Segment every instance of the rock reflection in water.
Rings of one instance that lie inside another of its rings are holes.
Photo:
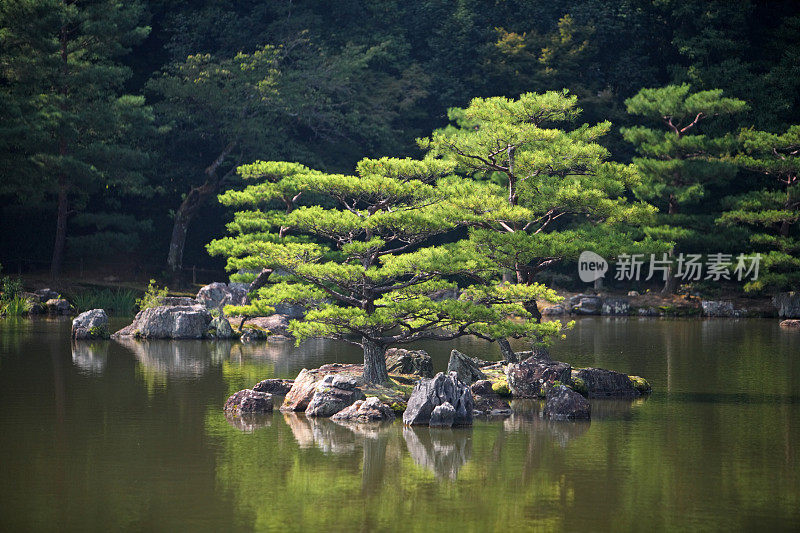
[[[356,450],[356,433],[343,426],[335,423],[328,419],[320,418],[309,418],[302,414],[285,412],[283,416],[285,421],[290,428],[294,437],[301,448],[307,448],[316,447],[326,453],[342,454],[351,453]]]
[[[133,352],[137,360],[147,372],[171,378],[186,379],[193,379],[201,376],[207,372],[212,364],[219,364],[230,355],[232,343],[228,341],[218,341],[214,342],[187,340],[146,340],[121,339],[115,340]]]
[[[262,414],[237,414],[229,412],[225,412],[225,416],[227,423],[236,429],[246,433],[251,433],[258,429],[259,429],[271,426],[273,415],[272,413]]]
[[[417,426],[408,426],[403,428],[403,435],[410,455],[416,464],[433,472],[438,479],[456,480],[459,471],[472,455],[472,430],[467,428],[442,429]]]
[[[533,400],[516,400],[512,402],[513,415],[503,421],[504,430],[508,432],[529,432],[532,442],[544,436],[546,440],[555,441],[562,449],[572,440],[581,436],[589,429],[591,422],[587,420],[562,421],[543,419],[542,414],[544,402]],[[594,404],[592,404],[592,415],[594,418]]]
[[[80,372],[87,374],[102,374],[105,369],[107,361],[109,349],[109,344],[107,341],[95,342],[79,341],[77,342],[72,342],[72,362],[78,368]]]
[[[591,417],[596,420],[630,420],[636,408],[641,407],[648,400],[648,395],[643,397],[632,399],[594,399],[590,400],[591,408]]]

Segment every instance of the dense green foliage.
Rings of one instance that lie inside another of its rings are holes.
[[[470,334],[492,341],[507,337],[536,339],[545,342],[562,330],[560,322],[537,323],[525,303],[537,300],[557,301],[556,293],[539,284],[523,285],[497,283],[501,266],[464,239],[436,245],[434,240],[461,227],[495,219],[508,207],[483,195],[467,180],[450,175],[455,165],[448,161],[380,158],[359,161],[356,175],[328,174],[310,170],[296,163],[259,162],[243,167],[242,176],[259,181],[241,191],[230,191],[219,198],[223,204],[242,209],[229,228],[235,235],[209,244],[209,253],[227,255],[229,271],[272,269],[279,280],[258,290],[253,305],[227,308],[228,313],[257,314],[270,312],[269,306],[288,303],[311,307],[302,320],[293,320],[290,329],[299,341],[312,337],[339,338],[359,343],[364,349],[365,379],[374,383],[388,380],[384,358],[386,346],[426,339],[446,340]],[[458,298],[436,298],[436,293],[459,290],[458,280],[466,282]],[[320,205],[295,205],[311,197]],[[463,198],[482,206],[479,210],[464,205]]]
[[[739,137],[744,151],[733,159],[743,167],[751,171],[751,180],[759,184],[761,175],[769,178],[764,189],[755,189],[743,194],[726,198],[727,209],[717,221],[721,225],[744,225],[754,229],[749,239],[754,249],[763,254],[763,271],[758,280],[749,283],[744,287],[749,290],[797,288],[800,284],[800,239],[797,234],[796,225],[800,217],[800,183],[797,178],[800,173],[800,125],[792,125],[783,135],[749,129],[743,130]]]
[[[700,134],[715,140],[746,127],[775,134],[800,121],[800,78],[796,58],[800,53],[800,5],[792,1],[616,0],[460,2],[425,0],[418,2],[346,0],[339,2],[261,2],[254,0],[178,2],[147,0],[119,3],[98,0],[70,3],[53,0],[12,0],[0,5],[0,260],[26,270],[67,260],[69,266],[113,263],[117,271],[134,265],[150,274],[159,274],[168,262],[175,273],[183,263],[222,266],[207,259],[202,244],[223,233],[224,211],[207,200],[238,180],[234,170],[240,163],[259,159],[291,160],[329,172],[347,172],[361,157],[420,156],[414,139],[447,124],[447,109],[467,106],[472,99],[569,89],[584,110],[582,119],[594,125],[610,120],[614,127],[594,141],[610,151],[602,160],[628,163],[635,147],[622,139],[618,126],[653,126],[625,113],[625,102],[643,88],[690,85],[694,94],[722,90],[725,97],[749,103],[748,110],[698,123]],[[695,216],[696,243],[684,242],[685,248],[701,252],[720,251],[720,243],[704,237],[724,229],[730,233],[717,239],[734,246],[748,241],[735,226],[714,226],[724,207],[716,200],[766,187],[756,180],[717,180],[733,173],[709,177],[703,201],[683,205],[680,216]],[[698,188],[675,191],[689,200]],[[666,199],[651,201],[664,211]]]

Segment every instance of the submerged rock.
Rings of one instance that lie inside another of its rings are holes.
[[[481,370],[481,362],[462,353],[454,349],[451,352],[447,370],[448,374],[455,372],[462,383],[471,384],[476,381],[485,379],[486,375]]]
[[[395,373],[415,375],[427,378],[433,377],[433,366],[431,357],[423,350],[410,350],[399,348],[389,348],[386,352],[385,356],[388,373]]]
[[[780,322],[780,327],[788,329],[795,329],[800,330],[800,320],[794,319],[788,319]]]
[[[586,419],[590,419],[590,405],[588,400],[576,392],[563,385],[551,388],[547,393],[545,410],[543,412],[544,417],[553,420],[565,420]]]
[[[253,388],[254,391],[270,393],[270,394],[284,396],[290,391],[294,383],[294,380],[284,379],[265,379],[256,384]]]
[[[383,403],[376,397],[371,397],[364,400],[359,400],[347,407],[332,416],[332,420],[362,423],[388,421],[394,420],[395,415],[391,408]]]
[[[429,425],[435,408],[445,403],[449,403],[455,410],[453,425],[472,425],[474,403],[470,388],[458,379],[457,374],[453,372],[448,375],[439,372],[433,379],[423,379],[416,384],[412,392],[403,416],[403,422],[407,425]]]
[[[93,309],[80,314],[73,320],[72,324],[71,335],[73,339],[81,340],[90,339],[108,339],[110,336],[108,325],[108,317],[103,309]]]
[[[131,337],[150,339],[201,339],[205,337],[209,328],[212,318],[208,310],[201,306],[160,306],[144,309],[137,314],[132,324],[114,334],[113,337]]]
[[[229,397],[226,401],[224,407],[224,411],[230,413],[264,413],[273,411],[273,404],[272,395],[262,392],[255,391],[251,389],[246,389],[237,392]]]
[[[573,379],[578,380],[584,385],[586,394],[589,398],[598,397],[631,397],[638,396],[640,392],[630,377],[622,373],[610,370],[595,368],[583,368],[572,372]],[[645,380],[641,380],[647,385],[643,388],[649,389],[649,385]]]
[[[507,380],[508,386],[513,396],[524,398],[535,398],[544,396],[556,381],[565,384],[571,384],[571,366],[566,363],[548,360],[537,356],[533,356],[521,362],[507,367]]]

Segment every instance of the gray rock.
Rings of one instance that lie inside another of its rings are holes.
[[[240,340],[243,342],[252,342],[265,341],[268,337],[268,332],[258,329],[245,327],[241,335]]]
[[[73,339],[107,339],[110,337],[108,317],[103,309],[93,309],[80,314],[73,320],[72,324],[71,335]]]
[[[388,373],[395,373],[415,375],[427,378],[433,377],[433,366],[431,357],[423,350],[410,350],[399,348],[391,348],[386,351],[385,357]]]
[[[703,315],[710,317],[735,317],[737,314],[731,301],[721,301],[701,300]]]
[[[778,311],[778,316],[782,318],[800,318],[800,292],[784,292],[774,296],[772,301]]]
[[[289,326],[290,322],[288,317],[280,314],[274,314],[264,317],[257,317],[251,318],[246,321],[245,326],[250,325],[267,331],[270,336],[275,335],[282,335],[288,337],[292,336],[289,330]]]
[[[112,337],[122,337],[131,336],[149,339],[201,339],[205,337],[209,328],[212,318],[207,309],[201,306],[160,306],[145,309],[139,312],[131,325],[115,333]]]
[[[332,420],[362,423],[375,422],[390,421],[394,420],[395,415],[391,408],[384,404],[376,397],[370,397],[365,400],[359,400],[338,412],[332,416]]]
[[[230,339],[235,337],[234,332],[228,320],[224,317],[220,316],[220,317],[213,318],[209,326],[209,330],[214,330],[213,334],[214,338],[223,340]]]
[[[544,316],[553,316],[564,315],[568,313],[564,306],[560,305],[553,305],[542,310],[541,313]]]
[[[358,383],[353,377],[335,374],[328,374],[317,385],[313,396],[305,411],[307,417],[329,417],[358,401],[366,398],[363,392],[357,388]]]
[[[654,317],[660,316],[660,313],[658,309],[652,307],[638,308],[637,312],[639,316]]]
[[[208,309],[218,309],[223,313],[225,305],[247,305],[249,301],[247,289],[249,285],[237,283],[233,283],[227,284],[219,282],[215,282],[201,288],[196,297],[197,301]]]
[[[628,291],[627,296],[631,297],[635,297],[640,296],[640,293],[638,291],[632,290],[630,291]]]
[[[448,374],[454,372],[456,373],[460,381],[469,385],[475,382],[486,378],[485,374],[480,370],[482,362],[472,358],[454,349],[452,349],[447,369]]]
[[[578,294],[570,298],[571,312],[580,315],[597,315],[601,314],[602,306],[602,300],[600,297],[591,295]]]
[[[470,386],[473,396],[480,395],[490,395],[494,393],[492,386],[492,382],[486,379],[477,381]]]
[[[543,413],[544,417],[553,420],[565,420],[590,419],[590,405],[588,400],[576,392],[565,386],[561,385],[550,389],[547,393],[546,400],[546,405]]]
[[[246,389],[237,392],[227,399],[224,406],[224,411],[231,413],[264,413],[273,411],[273,403],[271,395],[263,392],[258,392],[251,389]]]
[[[429,423],[429,427],[452,427],[456,417],[456,409],[448,402],[444,402],[444,403],[435,407],[432,412]]]
[[[294,383],[294,380],[286,379],[265,379],[256,384],[253,388],[254,391],[270,393],[270,394],[284,396],[290,391]]]
[[[416,384],[408,401],[406,410],[403,416],[403,422],[407,425],[430,425],[431,416],[435,408],[447,402],[455,409],[453,425],[471,425],[473,417],[473,399],[471,391],[467,385],[460,381],[455,373],[448,374],[439,373],[431,379],[422,379]]]
[[[51,289],[47,288],[42,288],[44,289],[40,289],[33,291],[39,298],[41,302],[46,302],[52,299],[60,299],[60,293]]]
[[[576,370],[572,373],[572,378],[578,378],[583,381],[588,398],[599,397],[634,397],[639,395],[639,392],[629,377],[625,374],[610,370],[590,367]]]
[[[476,383],[489,383],[488,391],[484,385],[478,388],[479,392],[476,393],[475,383],[472,387],[474,405],[473,412],[475,416],[506,416],[512,414],[511,408],[508,402],[495,393],[491,388],[491,382],[484,380]]]
[[[50,299],[46,301],[46,305],[48,313],[52,314],[61,315],[67,315],[70,313],[71,307],[69,303],[66,299]]]
[[[165,306],[188,306],[201,305],[196,299],[188,297],[161,297],[159,300],[160,305]]]
[[[629,301],[623,298],[603,298],[601,313],[603,315],[610,315],[615,316],[624,315],[628,315],[630,307]]]
[[[508,386],[513,396],[524,398],[534,398],[543,397],[556,381],[565,384],[571,384],[571,367],[568,363],[546,360],[539,357],[533,356],[517,364],[509,365],[506,371]]]
[[[302,369],[295,379],[290,390],[286,394],[284,401],[281,407],[281,411],[305,411],[312,399],[316,391],[317,386],[327,375],[341,373],[351,378],[355,379],[363,374],[363,366],[354,364],[350,365],[335,364],[330,364],[324,365],[316,369]]]

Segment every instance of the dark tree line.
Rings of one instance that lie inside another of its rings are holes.
[[[710,138],[722,138],[744,127],[783,135],[800,117],[800,5],[793,1],[615,0],[478,2],[469,0],[304,2],[210,1],[7,0],[0,5],[0,261],[12,268],[17,259],[48,262],[56,276],[66,260],[138,262],[177,275],[183,262],[212,264],[201,245],[224,232],[225,215],[213,199],[222,189],[237,185],[236,165],[258,159],[297,161],[328,172],[349,170],[361,157],[421,155],[413,140],[447,124],[449,107],[465,107],[472,98],[566,89],[578,96],[586,123],[612,121],[613,131],[602,141],[617,161],[631,161],[637,147],[623,139],[619,128],[643,125],[646,118],[629,114],[625,102],[645,87],[690,84],[693,91],[721,89],[726,96],[747,102],[747,109],[702,122],[697,128]],[[704,202],[688,203],[679,213],[713,225],[722,210],[747,208],[723,198],[773,186],[752,164],[720,188],[710,187]]]

